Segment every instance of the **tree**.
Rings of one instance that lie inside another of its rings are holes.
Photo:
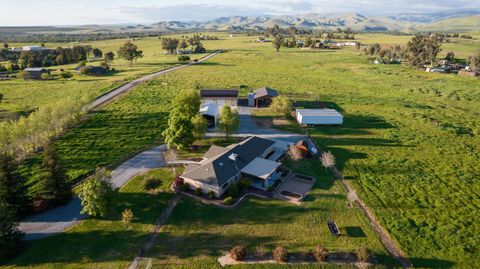
[[[81,201],[82,207],[81,213],[96,217],[101,217],[106,214],[113,190],[110,181],[111,177],[110,172],[103,168],[97,168],[96,172],[91,179],[89,179],[81,185],[80,190],[78,195]]]
[[[426,45],[425,50],[426,48],[427,58],[432,66],[436,63],[436,59],[437,55],[441,52],[441,44],[439,39],[437,35],[431,35],[425,42]]]
[[[133,219],[134,215],[132,211],[129,209],[125,209],[122,213],[122,223],[126,226],[128,227]]]
[[[0,93],[0,103],[1,103],[4,97],[4,94],[2,93]]]
[[[175,38],[162,38],[161,40],[161,44],[162,48],[172,54],[177,50],[179,42],[179,40]]]
[[[297,161],[303,158],[302,152],[300,151],[296,145],[292,144],[293,145],[290,145],[288,149],[288,153],[291,159],[295,161]]]
[[[19,216],[26,212],[26,210],[28,207],[28,200],[26,197],[26,191],[24,187],[24,182],[23,178],[19,175],[18,170],[18,166],[13,157],[5,153],[1,153],[0,158],[0,203],[8,207],[12,212],[15,216]]]
[[[358,42],[358,40],[355,44],[355,45],[357,52],[360,52],[361,46],[361,42]]]
[[[194,90],[184,90],[175,96],[174,107],[170,114],[168,121],[168,128],[162,133],[169,148],[185,149],[191,146],[195,140],[194,131],[194,126],[192,121],[198,113],[200,106],[200,97],[198,92]]]
[[[335,166],[335,156],[330,152],[322,152],[321,157],[320,155],[320,160],[322,164],[325,168],[331,168]]]
[[[239,126],[239,115],[237,110],[236,109],[232,111],[231,107],[227,105],[224,105],[219,115],[219,127],[225,134],[227,138],[228,138],[230,134],[231,134],[237,130]]]
[[[17,225],[15,221],[15,214],[12,210],[6,203],[0,202],[0,261],[2,261],[13,256],[19,251],[20,247],[21,240],[23,233],[18,230]]]
[[[41,197],[50,201],[56,204],[64,204],[68,202],[72,196],[71,188],[69,183],[67,181],[67,176],[60,162],[59,157],[55,149],[51,144],[45,150],[43,156],[41,180],[41,189],[39,193]]]
[[[270,109],[274,112],[281,113],[285,115],[289,115],[291,113],[292,103],[291,99],[289,97],[282,95],[280,96],[274,97],[270,106]]]
[[[186,62],[190,61],[190,57],[186,55],[182,55],[178,56],[178,61],[181,62]]]
[[[455,58],[454,52],[448,52],[445,58],[445,60],[452,62],[454,62]]]
[[[274,38],[272,44],[274,48],[275,48],[277,53],[279,52],[280,48],[284,42],[284,38],[281,34],[277,34]]]
[[[110,52],[105,53],[104,56],[105,62],[110,63],[112,63],[114,61],[115,55],[114,53],[110,51]]]
[[[185,50],[188,46],[187,41],[186,43],[185,39],[181,39],[183,40],[179,43],[179,48],[182,48],[180,49]]]
[[[196,139],[200,139],[204,136],[208,129],[208,123],[207,121],[202,115],[198,114],[192,118],[193,130],[192,130],[194,138]]]
[[[8,43],[4,43],[3,45],[4,49],[8,49],[9,45]]]
[[[99,49],[98,48],[94,48],[92,51],[93,56],[96,58],[101,58],[103,56],[103,52]]]
[[[405,56],[409,61],[412,66],[420,67],[428,63],[429,63],[433,66],[435,64],[437,55],[441,50],[441,46],[439,38],[437,35],[431,35],[427,37],[420,34],[416,34],[407,44]]]
[[[139,58],[143,57],[143,51],[138,49],[137,45],[133,44],[131,41],[127,41],[123,46],[119,48],[117,52],[118,56],[130,62],[130,66],[134,65],[133,64],[133,61],[138,59]]]
[[[469,65],[472,71],[476,72],[480,72],[480,51],[477,52],[477,53],[469,57],[468,61],[469,63]]]
[[[185,114],[185,112],[178,108],[175,108],[170,114],[168,121],[168,127],[164,130],[163,134],[165,142],[169,148],[176,148],[181,150],[186,149],[192,145],[195,140],[192,130],[193,130],[193,125],[191,121],[191,117]]]

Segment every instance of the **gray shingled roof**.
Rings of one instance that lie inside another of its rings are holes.
[[[256,99],[267,96],[274,97],[278,96],[278,92],[275,90],[271,88],[266,87],[262,87],[262,88],[256,90],[254,98]]]
[[[200,92],[200,96],[203,97],[233,97],[237,98],[238,96],[238,90],[234,89],[201,89]]]
[[[229,149],[220,146],[212,145],[208,151],[204,154],[204,158],[206,159],[210,159],[224,153],[229,150]]]
[[[209,185],[220,187],[239,172],[243,168],[266,151],[270,147],[275,143],[275,141],[254,136],[237,145],[220,155],[204,161],[199,167],[189,170],[181,176],[194,180],[197,180]],[[236,154],[238,155],[236,163],[228,158],[232,154]]]

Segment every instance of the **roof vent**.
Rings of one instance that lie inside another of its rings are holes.
[[[218,164],[221,166],[225,165],[221,162]]]
[[[228,158],[233,161],[236,162],[238,155],[239,154],[232,153]]]

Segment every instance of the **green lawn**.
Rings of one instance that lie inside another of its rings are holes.
[[[165,168],[153,170],[146,174],[135,177],[114,195],[110,212],[104,219],[87,219],[62,234],[35,241],[27,247],[26,251],[10,263],[6,268],[126,268],[133,260],[138,250],[151,230],[155,221],[172,196],[169,185],[173,178],[171,170]],[[162,186],[153,192],[145,192],[142,188],[142,182],[145,177],[154,177],[162,180]],[[132,210],[134,217],[130,227],[125,226],[121,221],[121,212],[127,208]]]
[[[269,86],[303,101],[307,104],[319,96],[322,101],[340,110],[345,116],[345,124],[340,127],[325,127],[309,130],[319,145],[335,154],[340,169],[380,219],[417,267],[448,267],[469,268],[480,262],[479,231],[480,184],[476,179],[480,178],[480,121],[478,110],[480,99],[480,80],[447,75],[426,73],[399,65],[373,65],[351,48],[338,51],[314,51],[291,49],[283,49],[277,55],[270,44],[253,43],[254,37],[226,37],[218,43],[230,50],[203,64],[181,70],[143,85],[115,102],[55,142],[72,180],[93,171],[96,166],[116,163],[148,145],[161,142],[161,132],[165,126],[171,99],[180,90],[192,87],[197,81],[202,87],[223,88],[245,86],[242,94],[262,86]],[[347,209],[343,191],[317,166],[306,165],[297,168],[320,179],[312,193],[313,200],[306,203],[304,207],[298,207],[278,201],[251,201],[234,211],[224,211],[206,206],[197,206],[187,199],[178,206],[152,254],[156,257],[155,264],[178,263],[188,268],[187,263],[198,261],[195,266],[207,268],[214,266],[217,255],[231,247],[237,241],[244,242],[250,248],[261,242],[271,246],[280,242],[293,250],[306,250],[321,242],[334,249],[350,249],[367,244],[383,257],[384,251],[369,229],[365,219],[356,209]],[[325,234],[324,222],[329,215],[333,215],[343,227],[361,227],[367,237],[334,239]],[[29,175],[34,190],[35,166],[33,161],[22,170]],[[390,263],[386,257],[382,262]]]

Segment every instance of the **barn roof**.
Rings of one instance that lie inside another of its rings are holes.
[[[238,96],[238,90],[236,89],[201,89],[200,92],[200,96],[203,97],[232,97],[237,98]]]

